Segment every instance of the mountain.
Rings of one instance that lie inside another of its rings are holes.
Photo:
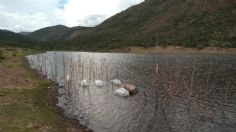
[[[23,32],[20,32],[17,34],[24,35],[24,36],[30,34],[32,32],[27,32],[21,31]]]
[[[19,42],[36,42],[34,40],[46,42],[48,47],[63,49],[75,49],[90,50],[105,49],[126,47],[133,46],[139,46],[148,47],[157,45],[165,47],[170,45],[201,48],[209,46],[220,47],[236,47],[236,0],[145,0],[145,2],[139,4],[131,7],[111,17],[95,27],[67,27],[62,25],[58,25],[37,30],[24,36],[7,32],[6,34],[9,38],[5,36],[4,39],[8,39]]]
[[[28,37],[32,39],[38,40],[46,42],[62,42],[67,40],[76,35],[80,34],[80,32],[84,30],[89,29],[88,27],[83,27],[77,26],[79,27],[74,27],[70,28],[63,25],[57,25],[55,26],[43,28],[26,35]]]
[[[6,30],[1,30],[0,28],[0,45],[8,45],[22,47],[32,47],[37,46],[43,44],[43,43],[36,40],[30,39],[22,35]]]
[[[156,44],[164,46],[172,45],[181,46],[202,48],[207,46],[236,47],[236,0],[146,0],[146,1],[138,5],[132,7],[108,19],[101,24],[95,27],[85,31],[75,36],[66,42],[67,46],[82,47],[86,49],[89,48],[113,48],[131,46],[153,46]]]

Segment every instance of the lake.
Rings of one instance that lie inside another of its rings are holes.
[[[65,116],[75,119],[97,132],[132,132],[155,132],[159,131],[166,132],[187,132],[191,131],[202,132],[236,132],[236,55],[219,55],[197,54],[140,54],[118,53],[100,53],[78,52],[61,52],[51,51],[42,54],[30,55],[26,57],[31,67],[48,78],[58,83],[58,106],[64,110]],[[122,97],[114,94],[114,91],[120,87],[111,85],[110,81],[117,78],[121,80],[123,84],[132,84],[138,87],[139,92],[135,95],[127,97]],[[93,82],[98,79],[107,82],[103,87],[97,87]],[[89,87],[81,87],[80,82],[85,79],[90,83]]]

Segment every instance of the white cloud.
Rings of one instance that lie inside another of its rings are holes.
[[[3,27],[10,30],[17,32],[22,31],[31,31],[39,29],[43,27],[61,24],[68,26],[94,26],[100,23],[109,17],[127,8],[132,5],[140,3],[145,0],[0,0],[0,28]]]
[[[13,12],[11,12],[4,10],[0,10],[0,14],[1,20],[0,18],[1,27],[4,27],[8,29],[16,32],[23,31],[30,31],[35,30],[41,28],[45,26],[49,26],[50,24],[49,20],[48,22],[47,20],[47,16],[43,13],[41,13],[39,12],[32,15],[26,14],[25,13],[21,14]]]
[[[145,0],[68,0],[67,4],[65,4],[64,8],[62,17],[63,17],[66,23],[66,25],[71,26],[81,25],[82,26],[92,26],[96,25],[100,23],[109,17],[127,8],[132,5],[137,4]],[[97,17],[96,18],[96,19],[93,18]]]
[[[15,32],[26,31],[32,31],[45,27],[60,24],[64,24],[64,20],[55,16],[55,11],[57,10],[60,0],[9,0],[1,0],[0,3],[0,26]]]
[[[4,9],[6,7],[0,4],[0,9]]]

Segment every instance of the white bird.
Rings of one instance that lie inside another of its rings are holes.
[[[114,93],[120,96],[129,96],[129,92],[125,89],[123,88],[122,88],[115,90]]]
[[[104,82],[101,80],[95,80],[95,85],[99,87],[100,87],[104,86]]]
[[[64,86],[64,84],[60,83],[59,84],[59,88],[63,88]]]
[[[117,85],[117,86],[121,85],[121,81],[118,79],[113,79],[115,80],[111,80],[111,82],[113,85]]]
[[[82,80],[80,84],[82,87],[88,87],[89,85],[90,84],[86,81],[88,80]]]
[[[70,79],[70,75],[68,74],[66,78],[67,81],[71,80]]]

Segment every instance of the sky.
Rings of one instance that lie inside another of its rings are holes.
[[[139,4],[145,0],[0,0],[0,29],[5,29],[10,30],[15,32],[26,31],[33,31],[45,27],[56,25],[65,25],[69,27],[78,26],[95,26],[99,24],[108,18],[124,10],[133,5]]]

